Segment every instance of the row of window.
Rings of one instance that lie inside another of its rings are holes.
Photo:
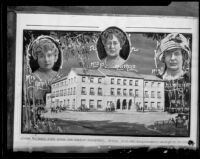
[[[128,89],[124,89],[118,88],[117,91],[117,95],[121,95],[127,96],[128,94],[129,93],[129,96],[133,96],[133,89],[129,89],[129,92],[128,91],[127,93]],[[82,87],[81,94],[83,95],[87,95],[86,88],[87,87]],[[103,95],[102,88],[99,87],[97,90],[97,95]],[[94,89],[92,86],[90,89],[89,95],[95,95]],[[115,95],[115,90],[116,89],[112,88],[110,90],[110,95]],[[139,97],[139,91],[137,88],[135,91],[135,96],[138,97]],[[123,90],[123,94],[122,95],[122,90]]]
[[[125,89],[117,88],[117,92],[115,92],[115,88],[111,88],[110,91],[110,95],[117,95],[121,96],[119,95],[128,96],[126,95],[132,96],[134,95],[133,93],[133,89]],[[58,91],[53,92],[53,94],[57,97],[59,96],[74,95],[76,94],[76,87],[72,87],[74,88],[70,88]],[[87,95],[86,88],[87,87],[82,87],[81,94],[83,95]],[[97,88],[97,95],[103,95],[102,88],[98,87],[100,88]],[[94,87],[91,87],[89,93],[89,95],[95,95]],[[146,98],[150,98],[149,93],[148,91],[145,91],[144,97]],[[135,89],[135,93],[135,97],[139,97],[139,90],[137,89]],[[151,91],[151,97],[151,98],[155,98],[155,91]],[[161,98],[161,93],[159,90],[157,93],[157,98]]]
[[[64,81],[62,81],[58,83],[52,85],[52,87],[55,87],[64,86],[71,83],[76,82],[76,77],[75,77],[68,79]],[[117,79],[116,84],[120,85],[123,80],[123,85],[128,85],[126,84],[133,85],[133,80],[123,79],[124,80],[120,79]],[[160,86],[160,82],[159,81],[156,86],[156,83],[157,82],[149,82],[145,81],[145,86],[148,86],[148,83],[152,83],[151,84],[152,87],[157,86],[159,87]],[[94,77],[89,77],[89,79],[90,83],[94,83]],[[111,78],[111,79],[110,83],[113,84],[115,84],[115,78]],[[102,83],[102,79],[100,76],[98,79],[98,83]],[[82,82],[86,82],[86,77],[83,76],[82,78]],[[138,80],[135,80],[135,86],[138,86]]]
[[[160,82],[156,83],[158,82],[152,82],[154,81],[150,82],[145,81],[144,84],[145,87],[149,86],[154,87],[160,87],[161,85],[161,83]]]
[[[64,81],[61,81],[58,83],[53,84],[52,87],[57,87],[55,88],[62,86],[68,85],[68,84],[76,82],[76,77],[75,77],[68,79]]]
[[[70,104],[70,99],[69,99],[62,101],[58,101],[52,102],[52,107],[53,105],[56,106],[69,106]],[[92,99],[90,100],[89,101],[89,107],[90,109],[95,108],[95,103],[93,99]],[[98,109],[102,108],[102,100],[97,100],[97,103],[96,104]],[[81,99],[81,106],[86,106],[86,100],[85,99]],[[73,105],[71,106],[75,106],[75,99],[73,99],[71,104]]]
[[[64,96],[71,95],[75,95],[76,93],[76,87],[72,87],[74,88],[62,89],[64,90],[58,90],[53,92],[54,96],[58,97],[59,96]]]
[[[110,91],[110,95],[120,95],[127,96],[129,93],[129,96],[133,96],[134,94],[133,93],[133,89],[125,89],[117,88],[117,92],[115,92],[115,88],[111,88]],[[139,90],[137,89],[135,89],[135,97],[139,97]]]
[[[91,109],[95,108],[95,103],[93,99],[90,99],[89,102],[89,108]],[[102,100],[97,100],[96,106],[97,104],[97,109],[101,109],[102,107]],[[86,100],[85,99],[81,99],[81,106],[86,106]]]
[[[120,79],[117,79],[116,84],[115,82],[115,78],[111,78],[110,84],[114,84],[121,85],[123,80],[123,85],[133,85],[133,80],[123,79],[124,80]],[[68,79],[64,81],[62,81],[58,83],[52,85],[52,87],[57,87],[64,86],[71,83],[76,82],[76,77],[75,77]],[[156,87],[157,85],[159,88],[161,83],[159,81],[156,86],[156,82],[147,82],[146,80],[144,85],[147,86],[150,84],[151,84],[151,87]],[[94,77],[89,77],[89,79],[90,83],[94,83]],[[134,85],[137,86],[138,86],[139,82],[140,81],[136,80],[135,81]],[[102,79],[100,76],[98,79],[98,83],[102,83]],[[82,78],[82,82],[86,82],[86,77],[83,76]]]
[[[149,98],[149,94],[148,91],[145,91],[144,98]],[[155,91],[151,91],[151,98],[155,98]],[[159,90],[157,93],[157,98],[161,98],[161,92]]]
[[[117,79],[117,83],[116,83],[117,85],[121,85],[121,82],[123,81],[123,85],[126,85],[129,84],[129,85],[133,85],[133,80],[127,80],[127,79],[124,79],[122,80],[122,79]],[[110,84],[115,84],[115,78],[111,78],[111,81]],[[138,86],[138,83],[139,81],[138,80],[135,80],[135,86]],[[129,82],[128,81],[129,81]],[[128,83],[127,83],[128,82]]]
[[[70,99],[66,99],[68,100],[60,101],[53,101],[52,103],[52,107],[53,105],[56,106],[69,106],[70,104]],[[71,104],[73,105],[71,106],[75,106],[75,99],[73,99]]]
[[[150,102],[150,108],[149,106],[149,102],[145,102],[144,105],[144,109],[153,108],[155,108],[156,107],[155,102]],[[162,107],[161,106],[161,102],[157,102],[157,109],[161,109]]]
[[[110,83],[110,84],[114,84],[121,85],[123,80],[123,85],[133,85],[133,84],[133,80],[123,79],[124,80],[120,79],[117,79],[117,81],[115,81],[115,78],[111,78]],[[149,82],[145,81],[145,86],[148,86],[150,83],[152,88],[153,87],[158,86],[159,88],[161,84],[159,81],[156,86],[156,83],[157,82]],[[94,83],[94,77],[90,77],[90,79],[89,77],[90,83]],[[137,86],[139,85],[139,80],[135,80],[135,84],[134,85]],[[86,82],[86,77],[82,77],[82,82]],[[102,78],[98,78],[98,83],[102,83]]]
[[[89,77],[89,79],[90,83],[94,83],[94,77]],[[98,79],[98,83],[102,83],[102,78],[100,76]],[[86,77],[83,76],[82,78],[82,82],[86,82]]]
[[[83,95],[87,95],[86,88],[87,87],[82,87],[81,94]],[[98,87],[100,88],[97,88],[97,95],[103,95],[102,88]],[[95,92],[93,87],[91,87],[90,90],[89,95],[95,95]]]

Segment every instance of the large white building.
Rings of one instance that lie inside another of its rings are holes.
[[[52,83],[51,88],[51,93],[46,96],[46,106],[58,105],[64,106],[68,109],[75,110],[84,105],[91,110],[104,110],[112,105],[114,106],[116,111],[129,111],[146,110],[153,111],[164,110],[164,81],[163,81],[155,76],[139,74],[134,72],[120,71],[112,69],[89,69],[85,70],[82,68],[72,68],[68,75]]]

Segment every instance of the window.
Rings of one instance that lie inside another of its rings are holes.
[[[70,95],[70,88],[68,88],[68,95]]]
[[[82,95],[86,95],[86,87],[82,87],[81,93]]]
[[[153,91],[151,91],[151,98],[155,98],[155,92]]]
[[[82,82],[85,82],[86,81],[86,77],[82,77]]]
[[[161,98],[161,92],[159,90],[157,93],[157,97],[160,98]]]
[[[94,78],[92,76],[90,79],[91,84],[92,83],[94,82]]]
[[[139,90],[137,88],[135,91],[135,97],[139,97]]]
[[[135,86],[138,86],[138,80],[135,81]]]
[[[145,102],[144,107],[144,109],[147,109],[148,107],[148,102]]]
[[[64,96],[66,96],[66,92],[67,90],[65,88],[64,92]]]
[[[132,85],[133,84],[133,80],[129,80],[129,85]]]
[[[70,95],[70,88],[68,88],[68,95]]]
[[[76,93],[76,88],[74,87],[73,92],[74,96]]]
[[[74,82],[76,82],[76,77],[74,77]]]
[[[86,100],[85,99],[81,99],[81,106],[85,106],[86,104]]]
[[[161,109],[161,102],[157,102],[157,109]]]
[[[63,96],[63,90],[60,90],[60,96]]]
[[[73,99],[72,106],[74,109],[75,107],[75,99]]]
[[[123,80],[123,85],[126,85],[126,79]]]
[[[111,84],[114,84],[114,78],[111,78]]]
[[[94,100],[89,100],[89,108],[92,109],[94,108]]]
[[[117,79],[117,84],[121,84],[121,79]]]
[[[126,90],[125,88],[123,91],[123,95],[126,96],[127,95]]]
[[[74,94],[73,93],[73,91],[71,87],[70,95]]]
[[[121,95],[121,89],[119,87],[117,90],[117,95]]]
[[[98,83],[102,83],[102,78],[98,78]]]
[[[145,91],[145,98],[149,98],[148,91]]]
[[[55,91],[52,93],[52,97],[55,97],[56,96]]]
[[[90,88],[90,95],[94,95],[94,88]]]
[[[155,103],[153,102],[151,102],[151,108],[155,108]]]
[[[102,95],[102,88],[98,88],[98,95]]]
[[[162,86],[161,85],[160,81],[159,83],[158,81],[158,87]]]
[[[114,88],[111,88],[111,95],[114,95]]]
[[[129,96],[133,96],[133,89],[129,89]]]
[[[101,109],[102,107],[102,100],[97,100],[97,109]]]
[[[148,86],[148,82],[145,82],[145,86]]]
[[[68,82],[69,80],[69,85],[71,81],[69,78]]]
[[[154,82],[152,82],[151,85],[152,88],[154,86]]]
[[[56,97],[60,96],[59,95],[59,91],[56,91]]]

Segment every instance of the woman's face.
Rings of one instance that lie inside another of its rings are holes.
[[[176,71],[182,69],[183,62],[183,58],[181,49],[175,49],[171,50],[165,53],[165,62],[167,66],[167,69],[172,71]]]
[[[38,55],[38,63],[40,68],[45,70],[49,70],[53,68],[55,61],[56,63],[56,58],[54,53],[50,50],[49,50],[45,52],[40,52]]]
[[[108,38],[105,45],[105,49],[107,54],[107,56],[114,57],[119,56],[119,53],[121,49],[120,43],[117,37],[116,37],[113,33],[112,38]]]

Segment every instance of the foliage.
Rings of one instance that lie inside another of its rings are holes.
[[[88,61],[90,52],[96,50],[96,43],[99,36],[99,33],[97,32],[69,31],[64,32],[62,31],[25,31],[24,34],[24,51],[25,49],[25,48],[28,44],[39,36],[42,35],[48,35],[60,41],[61,49],[62,47],[63,56],[65,59],[69,59],[70,56],[75,57],[79,62],[80,66],[85,67],[86,67],[87,59]]]
[[[152,40],[157,40],[159,42],[170,33],[143,33],[143,36],[149,38],[154,39]],[[189,46],[191,50],[192,46],[192,34],[182,33],[180,33],[184,35],[182,36],[185,36],[188,40],[189,38]]]

